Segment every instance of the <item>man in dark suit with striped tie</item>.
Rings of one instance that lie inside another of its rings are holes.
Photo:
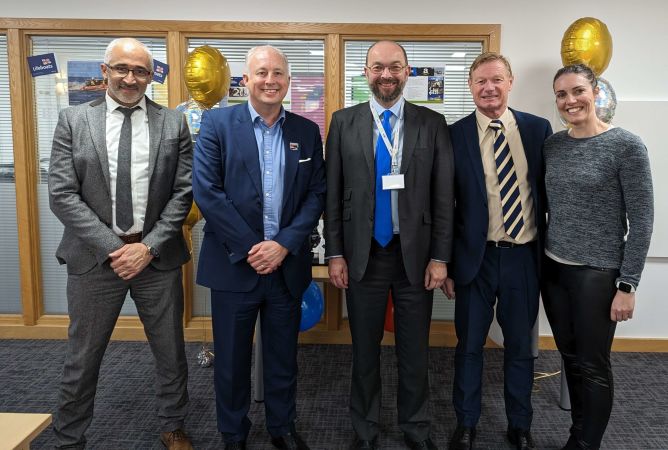
[[[476,428],[481,412],[481,379],[483,363],[483,348],[494,314],[495,302],[497,319],[504,333],[504,392],[508,425],[507,439],[519,449],[535,448],[530,431],[532,416],[531,398],[534,358],[532,348],[532,331],[537,317],[539,298],[538,265],[543,247],[542,243],[545,221],[543,200],[542,143],[552,132],[549,122],[542,118],[507,108],[508,96],[514,82],[510,65],[506,58],[496,53],[483,53],[472,63],[469,73],[469,86],[476,105],[476,111],[452,125],[450,129],[455,159],[455,233],[453,257],[444,290],[449,299],[456,295],[455,324],[458,341],[456,352],[453,400],[458,422],[450,442],[450,449],[470,449],[475,438]]]

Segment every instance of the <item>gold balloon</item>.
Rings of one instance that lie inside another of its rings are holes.
[[[184,225],[190,228],[194,227],[203,217],[199,209],[193,200],[191,208],[185,220]]]
[[[577,20],[570,25],[564,34],[561,43],[561,56],[564,66],[574,64],[582,63],[590,67],[597,76],[600,76],[608,66],[612,55],[612,39],[609,31],[606,25],[599,20],[591,17],[585,17]]]
[[[217,103],[227,94],[230,84],[230,69],[227,60],[217,49],[206,45],[195,48],[187,57],[184,69],[185,84],[192,98],[204,109],[209,109]]]

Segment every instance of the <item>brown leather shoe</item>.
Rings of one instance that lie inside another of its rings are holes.
[[[194,450],[190,439],[187,435],[184,430],[178,429],[171,432],[165,432],[161,433],[160,439],[163,445],[169,450]]]

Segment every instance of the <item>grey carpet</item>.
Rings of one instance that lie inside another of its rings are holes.
[[[101,371],[93,423],[88,431],[89,449],[159,449],[153,392],[153,363],[147,343],[137,342],[112,342],[107,351]],[[668,354],[644,353],[615,353],[612,358],[615,377],[615,405],[602,449],[668,449]],[[351,353],[349,345],[301,345],[299,354],[300,366],[298,397],[298,428],[313,450],[335,450],[347,448],[353,436],[347,410]],[[52,412],[55,406],[66,345],[65,341],[37,340],[0,340],[0,412]],[[199,368],[194,358],[201,344],[189,343],[187,349],[190,367],[189,389],[191,401],[187,427],[196,449],[222,449],[223,445],[216,428],[212,368]],[[483,395],[483,414],[478,429],[476,449],[512,449],[504,438],[506,425],[503,401],[502,350],[486,350]],[[432,438],[441,449],[447,448],[447,439],[456,424],[451,401],[454,349],[432,348],[430,355]],[[558,449],[565,443],[569,425],[569,414],[559,408],[559,375],[537,381],[533,398],[534,416],[532,431],[539,449]],[[404,449],[402,436],[396,424],[395,393],[397,379],[393,347],[383,347],[383,363],[382,434],[380,442],[382,449]],[[263,404],[252,403],[250,414],[253,425],[248,443],[250,449],[272,449],[264,427]],[[557,352],[542,351],[536,365],[537,372],[553,372],[559,370],[560,362]],[[52,448],[55,441],[49,427],[33,443],[33,449]]]

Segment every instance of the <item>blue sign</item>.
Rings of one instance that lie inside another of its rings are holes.
[[[27,58],[28,60],[29,67],[32,77],[34,77],[56,73],[58,72],[54,53],[49,53],[47,54],[31,56]]]
[[[169,65],[154,59],[153,77],[153,81],[155,81],[159,83],[164,84],[166,78],[169,72]]]

